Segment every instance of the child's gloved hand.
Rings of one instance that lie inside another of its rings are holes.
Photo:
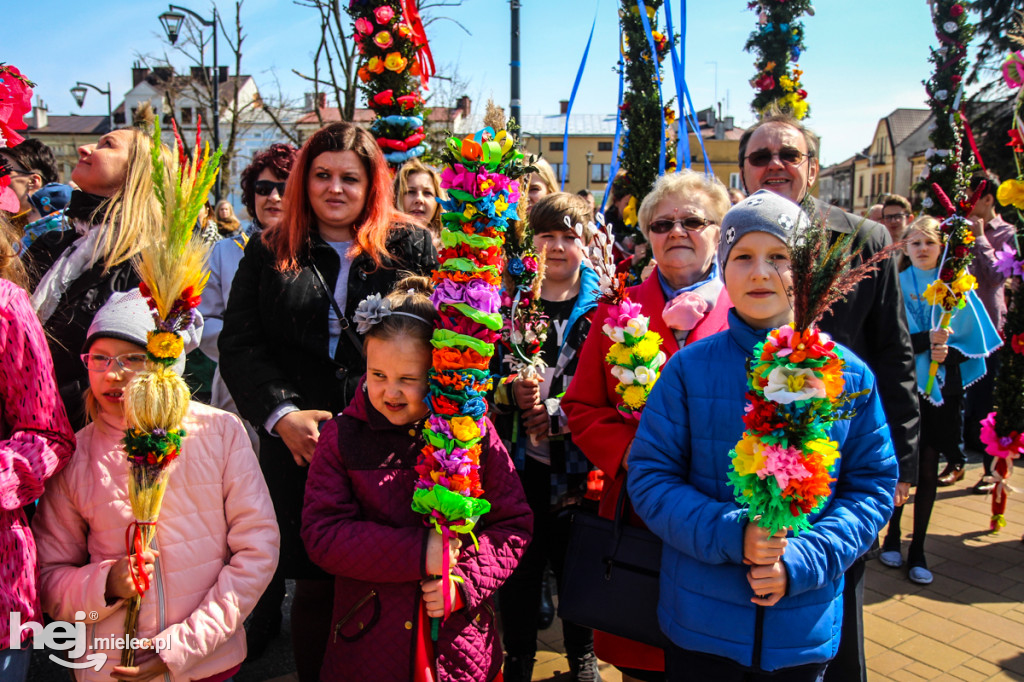
[[[119,599],[128,599],[137,595],[138,593],[131,575],[128,557],[123,557],[113,564],[107,576],[105,591],[105,598],[109,604]],[[151,581],[155,570],[154,563],[159,554],[158,550],[146,550],[142,555],[145,567],[145,573]],[[133,566],[136,560],[132,559]]]
[[[443,570],[443,540],[441,534],[431,529],[429,532],[426,556],[426,573],[429,575],[441,575]],[[449,542],[449,565],[451,566],[457,563],[462,543],[458,537],[452,537]]]
[[[744,563],[755,565],[772,565],[781,559],[788,543],[785,530],[781,530],[772,536],[767,530],[753,523],[747,523],[744,532]]]
[[[441,578],[436,579],[429,579],[421,582],[421,586],[427,614],[430,617],[439,618],[444,616],[443,583],[445,582]],[[454,605],[457,598],[456,585],[455,581],[449,579],[450,601]]]
[[[788,574],[782,561],[778,561],[770,565],[755,565],[749,569],[747,579],[755,595],[751,600],[755,604],[763,606],[773,606],[784,596],[788,587]]]

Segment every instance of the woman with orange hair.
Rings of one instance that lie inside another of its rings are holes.
[[[317,680],[330,629],[333,583],[330,577],[310,562],[299,535],[306,475],[319,435],[319,426],[340,413],[350,400],[365,369],[362,339],[351,322],[357,304],[372,293],[388,294],[401,272],[429,275],[438,260],[429,232],[395,209],[392,182],[385,159],[371,134],[353,124],[342,122],[326,126],[312,136],[300,150],[285,188],[285,218],[249,241],[231,288],[219,344],[222,375],[242,415],[260,431],[260,461],[273,499],[282,536],[281,560],[275,580],[296,579],[291,621],[293,645],[300,682]]]

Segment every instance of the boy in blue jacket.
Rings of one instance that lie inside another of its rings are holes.
[[[808,225],[808,218],[795,203],[764,190],[735,205],[722,220],[719,254],[725,285],[733,303],[728,330],[685,348],[670,359],[649,398],[630,456],[628,489],[639,517],[663,540],[659,625],[674,644],[665,653],[668,680],[819,680],[837,650],[842,620],[843,572],[867,550],[891,514],[897,473],[893,447],[871,370],[849,350],[842,347],[846,393],[866,392],[850,403],[856,412],[852,419],[836,422],[828,431],[840,451],[830,497],[809,520],[814,526],[797,537],[768,536],[767,531],[746,522],[746,512],[737,505],[727,476],[731,461],[730,452],[744,432],[748,360],[769,331],[793,321],[788,243],[792,232]]]

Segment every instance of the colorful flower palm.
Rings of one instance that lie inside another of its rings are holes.
[[[353,33],[357,48],[365,61],[358,70],[358,75],[370,106],[378,116],[371,128],[389,163],[397,166],[426,152],[424,125],[424,100],[419,90],[426,89],[429,78],[434,72],[433,60],[419,13],[416,0],[352,0],[347,11],[354,18]]]
[[[741,440],[731,453],[733,466],[728,476],[740,504],[748,508],[748,518],[773,532],[792,527],[796,533],[811,528],[808,516],[819,510],[829,495],[835,463],[839,456],[836,443],[828,438],[828,429],[832,423],[850,416],[842,408],[853,396],[843,396],[843,355],[827,335],[812,328],[799,331],[791,324],[772,331],[765,340],[754,347],[754,360],[749,371],[748,403],[744,419],[746,429]]]
[[[448,543],[453,533],[471,533],[479,517],[490,509],[479,476],[481,442],[485,435],[486,394],[491,385],[489,365],[503,325],[499,309],[504,233],[518,221],[519,179],[523,172],[522,156],[507,133],[488,128],[474,136],[448,139],[445,156],[447,164],[442,181],[451,198],[441,201],[443,230],[439,269],[434,273],[435,291],[431,297],[441,316],[432,335],[433,361],[429,375],[431,415],[423,428],[426,443],[416,467],[419,477],[412,501],[414,511],[425,514],[444,539],[445,614],[450,613]],[[432,635],[436,639],[438,622],[433,622]]]
[[[1005,514],[1009,489],[1008,481],[1013,471],[1013,462],[1024,454],[1024,299],[1019,289],[1008,297],[1007,311],[1002,334],[1009,343],[994,385],[994,409],[981,423],[981,438],[987,453],[996,457],[993,473],[996,480],[992,500],[991,530],[997,531],[1006,524]],[[996,266],[1004,277],[1019,277],[1024,275],[1024,259],[1019,251],[1021,212],[1024,208],[1024,148],[1014,147],[1014,156],[1018,177],[1005,180],[998,189],[997,198],[1000,204],[1017,208],[1018,227],[1013,242],[1007,245],[998,253]],[[1013,127],[1010,131],[1011,140],[1021,140],[1021,117],[1024,111],[1024,57],[1018,51],[1008,58],[1003,70],[1007,86],[1017,91],[1014,101]],[[1017,77],[1010,77],[1015,69]]]
[[[759,115],[773,105],[790,113],[798,119],[804,119],[809,113],[807,94],[800,80],[803,72],[797,63],[804,48],[803,35],[804,27],[799,18],[806,13],[814,15],[810,0],[755,0],[748,3],[748,8],[758,12],[758,27],[748,38],[745,50],[755,53],[757,73],[749,82],[756,92],[751,107]]]
[[[127,553],[134,563],[132,577],[139,594],[129,601],[125,620],[126,636],[132,639],[137,631],[141,601],[149,586],[141,556],[152,541],[171,470],[171,465],[180,455],[184,430],[180,427],[189,407],[190,393],[184,379],[172,369],[183,351],[182,332],[192,324],[208,274],[205,269],[208,247],[202,239],[193,238],[193,227],[217,176],[221,149],[211,155],[209,146],[201,147],[198,129],[193,159],[187,158],[177,130],[178,156],[164,159],[157,120],[152,145],[153,182],[156,195],[163,211],[162,233],[150,236],[149,244],[142,250],[137,265],[142,281],[139,287],[153,314],[155,328],[149,334],[146,350],[148,366],[127,385],[124,404],[128,428],[123,439],[129,467],[129,500],[136,520],[129,529]],[[122,654],[122,665],[131,666],[134,659],[134,648],[126,647]]]

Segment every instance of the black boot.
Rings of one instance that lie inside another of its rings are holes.
[[[553,601],[550,574],[546,571],[541,586],[541,596],[538,614],[538,630],[546,630],[552,625],[555,615],[555,608]]]
[[[535,660],[533,657],[527,658],[528,657],[506,656],[503,669],[503,678],[505,682],[531,682],[532,676]]]
[[[573,682],[602,682],[598,666],[598,660],[596,656],[593,652],[589,652],[580,657],[570,657],[569,661],[570,669],[570,680]]]

